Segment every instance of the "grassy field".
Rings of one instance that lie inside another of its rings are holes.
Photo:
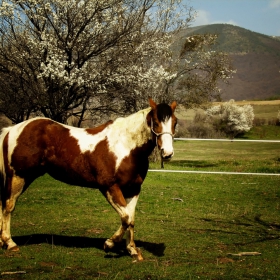
[[[103,250],[103,243],[118,227],[120,222],[117,215],[98,191],[70,186],[54,180],[47,175],[37,179],[20,198],[12,220],[12,233],[21,250],[17,253],[0,250],[0,273],[22,271],[26,274],[1,275],[2,279],[183,279],[279,279],[280,247],[280,176],[224,175],[156,173],[149,172],[144,184],[137,208],[135,234],[136,242],[143,252],[144,262],[134,263],[122,246],[114,252],[106,254]],[[206,170],[219,170],[243,172],[261,172],[280,173],[279,144],[251,144],[232,142],[215,142],[175,141],[175,159],[165,165],[165,169]],[[237,254],[241,252],[256,252],[261,253],[252,256]],[[159,168],[159,163],[153,163],[151,168]]]
[[[174,145],[175,149],[175,154],[173,158],[170,162],[165,163],[165,169],[189,170],[204,171],[216,171],[239,172],[270,173],[280,173],[280,148],[279,150],[280,143],[237,142],[201,141],[190,140],[188,141],[175,141]],[[156,163],[150,163],[151,168],[158,168],[160,164]]]
[[[263,125],[261,126],[255,126],[250,129],[250,131],[246,132],[244,135],[239,137],[240,138],[246,139],[265,140],[280,140],[280,126],[270,125]]]

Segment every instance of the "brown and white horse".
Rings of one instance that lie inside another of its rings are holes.
[[[174,113],[176,102],[169,105],[163,103],[158,105],[150,98],[150,108],[142,110],[125,118],[120,118],[106,123],[98,127],[85,129],[67,126],[46,118],[35,118],[4,129],[0,137],[0,172],[1,176],[0,185],[0,245],[15,251],[19,249],[11,237],[10,230],[11,213],[15,207],[16,200],[36,178],[46,173],[50,174],[55,179],[74,185],[93,188],[98,188],[121,217],[121,226],[112,237],[106,240],[104,246],[105,251],[111,249],[116,243],[121,241],[125,232],[127,231],[126,245],[128,252],[139,260],[143,259],[139,250],[134,244],[134,221],[135,209],[142,184],[146,176],[148,168],[148,157],[156,145],[161,151],[161,156],[166,159],[173,156],[173,136],[175,132],[176,120]]]

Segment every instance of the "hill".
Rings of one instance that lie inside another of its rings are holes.
[[[220,85],[222,92],[222,99],[225,100],[233,99],[238,100],[255,100],[280,99],[280,42],[279,38],[269,36],[251,31],[240,27],[227,24],[214,24],[194,27],[182,30],[177,36],[175,49],[179,49],[185,38],[192,35],[209,33],[219,35],[217,43],[212,50],[227,52],[232,59],[233,67],[238,71],[230,81],[229,85]]]

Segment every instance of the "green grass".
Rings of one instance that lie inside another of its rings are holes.
[[[237,172],[270,173],[280,173],[280,143],[268,143],[246,142],[203,141],[187,140],[189,141],[175,141],[174,146],[175,150],[175,154],[172,160],[164,164],[166,169],[186,170],[205,171],[218,171]],[[150,165],[152,169],[160,169],[160,163],[151,163]]]
[[[263,125],[261,126],[257,126],[253,127],[241,137],[238,138],[248,139],[267,140],[280,140],[280,126],[270,125]]]
[[[136,213],[135,237],[137,246],[141,248],[144,258],[144,262],[134,263],[122,246],[116,251],[106,254],[103,250],[103,243],[118,227],[121,220],[98,191],[70,186],[54,180],[47,175],[37,179],[19,199],[12,221],[12,233],[21,250],[17,253],[0,250],[0,273],[6,271],[26,271],[27,274],[3,275],[1,279],[163,279],[279,279],[280,247],[280,176],[224,175],[155,173],[149,172],[143,186]],[[249,172],[261,171],[279,172],[279,144],[223,142],[176,141],[174,160],[165,165],[167,169],[244,171]],[[238,252],[260,252],[259,256],[232,256]],[[156,168],[160,164],[152,164]]]

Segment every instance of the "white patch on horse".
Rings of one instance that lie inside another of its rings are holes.
[[[163,149],[163,156],[166,157],[174,154],[173,146],[172,127],[172,118],[169,118],[169,119],[161,123],[162,125],[162,133],[167,133],[161,135],[162,144],[161,148]]]
[[[135,210],[139,196],[137,195],[131,198],[127,198],[126,200],[127,204],[126,209],[127,213],[129,216],[129,223],[134,222]]]
[[[82,153],[84,153],[87,151],[93,152],[96,148],[97,144],[106,139],[109,144],[109,150],[115,154],[116,158],[116,163],[115,170],[117,170],[123,159],[130,154],[131,150],[144,144],[151,136],[150,130],[148,126],[146,121],[146,117],[149,112],[152,108],[147,108],[125,118],[117,118],[112,124],[108,125],[105,129],[98,133],[93,135],[89,134],[86,130],[80,128],[76,128],[65,126],[65,127],[69,128],[70,134],[73,137],[78,141],[78,144]],[[139,119],[142,119],[142,122],[139,122]]]
[[[137,147],[141,147],[145,143],[151,138],[151,134],[150,129],[147,124],[146,117],[149,112],[150,112],[151,108],[147,108],[125,118],[119,118],[112,124],[108,133],[109,148],[115,155],[117,159],[116,162],[116,171],[121,163],[123,159],[129,155],[131,151]]]
[[[106,139],[107,132],[110,125],[104,129],[100,132],[93,135],[88,133],[85,129],[78,128],[65,126],[69,128],[70,135],[75,138],[78,142],[79,148],[80,146],[81,153],[84,153],[88,151],[92,152],[96,149],[97,144]]]

